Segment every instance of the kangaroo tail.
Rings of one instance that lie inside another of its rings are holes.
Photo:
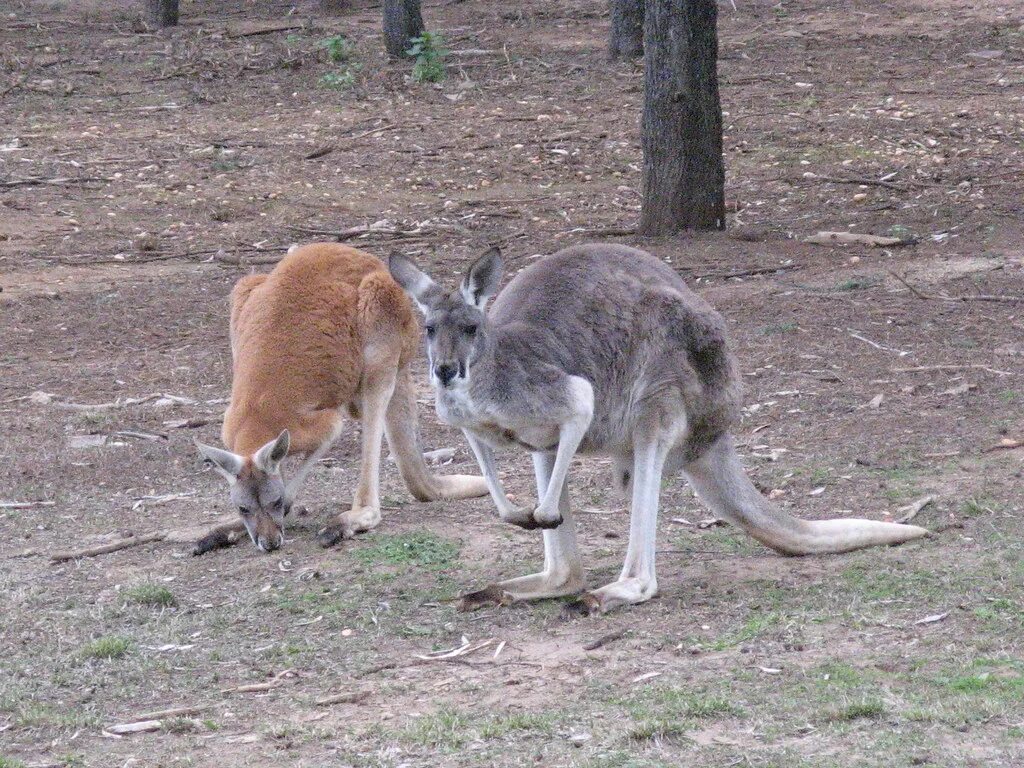
[[[719,439],[706,453],[683,468],[684,473],[702,501],[720,518],[740,527],[757,540],[785,555],[801,555],[845,552],[878,545],[894,545],[926,536],[930,532],[917,526],[861,519],[838,519],[807,521],[791,516],[770,502],[757,490],[744,471],[729,435]]]
[[[404,482],[414,497],[420,501],[469,498],[486,495],[488,491],[483,478],[478,476],[460,475],[439,476],[430,472],[423,458],[417,434],[417,412],[415,394],[407,366],[399,370],[394,391],[386,413],[385,424],[386,437]]]

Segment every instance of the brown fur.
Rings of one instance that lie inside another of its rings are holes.
[[[232,393],[221,433],[225,446],[241,460],[242,468],[235,478],[235,485],[246,484],[245,493],[234,496],[260,500],[266,493],[268,475],[254,463],[254,454],[287,430],[290,438],[289,456],[304,456],[309,464],[337,438],[345,415],[363,419],[363,454],[359,481],[351,511],[340,516],[339,524],[320,537],[326,545],[354,532],[374,527],[379,521],[379,467],[382,433],[386,433],[405,483],[417,499],[460,498],[486,494],[483,478],[467,476],[436,477],[425,467],[416,434],[416,404],[408,368],[419,347],[420,328],[405,291],[396,284],[383,263],[370,254],[340,244],[318,243],[298,248],[286,256],[270,274],[250,275],[239,280],[232,292],[230,334],[233,362]],[[243,502],[250,510],[250,533],[267,534],[253,541],[279,547],[281,526],[262,511],[254,514],[251,503]],[[307,466],[296,474],[299,485]]]
[[[225,416],[222,438],[227,449],[247,457],[286,428],[291,432],[291,455],[308,453],[319,447],[335,428],[341,407],[357,412],[362,381],[385,369],[405,368],[418,349],[420,330],[408,299],[381,262],[370,254],[340,244],[318,243],[302,247],[285,257],[269,275],[251,275],[239,280],[232,293],[231,328],[233,375],[231,403]]]

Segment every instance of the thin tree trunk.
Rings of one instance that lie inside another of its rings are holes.
[[[642,120],[643,182],[642,208],[639,232],[646,235],[664,235],[687,229],[723,229],[725,222],[724,199],[724,169],[722,155],[722,125],[717,73],[717,0],[647,0],[645,16],[645,100]]]
[[[420,0],[384,0],[383,9],[383,27],[386,49],[389,54],[400,57],[406,55],[406,51],[412,46],[411,40],[423,34],[425,30],[420,9]]]
[[[609,56],[613,59],[628,59],[637,58],[643,55],[644,14],[645,0],[611,0],[611,31],[609,43]]]
[[[153,27],[161,28],[178,25],[179,17],[179,4],[178,0],[145,0],[146,21]]]

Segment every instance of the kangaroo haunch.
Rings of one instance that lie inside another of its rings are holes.
[[[230,482],[232,503],[240,512],[240,521],[215,529],[196,544],[196,555],[227,543],[244,528],[258,548],[269,552],[281,546],[285,519],[307,474],[340,436],[345,414],[362,419],[362,464],[351,510],[339,515],[339,522],[320,533],[320,542],[327,547],[355,533],[373,528],[380,522],[379,471],[382,437],[385,433],[406,485],[417,500],[452,499],[484,495],[487,491],[483,478],[472,476],[434,476],[426,467],[417,441],[415,397],[408,368],[419,343],[419,328],[408,299],[379,260],[369,254],[342,245],[321,243],[304,246],[288,254],[271,273],[240,278],[232,293],[230,332],[233,363],[232,392],[221,435],[227,451],[196,443],[200,451]],[[286,455],[300,455],[305,459],[286,483],[280,467]]]
[[[464,608],[483,602],[557,597],[581,592],[586,586],[565,484],[570,463],[575,453],[611,455],[617,484],[632,495],[630,537],[624,566],[618,581],[583,595],[581,606],[588,610],[606,611],[618,605],[646,601],[656,593],[655,534],[662,474],[680,470],[712,512],[779,552],[792,555],[846,551],[876,545],[901,543],[927,534],[921,527],[859,519],[804,521],[791,516],[764,499],[745,474],[728,431],[740,420],[741,381],[720,314],[692,292],[669,266],[643,251],[619,245],[584,245],[564,249],[521,271],[498,296],[489,314],[483,313],[488,299],[496,293],[503,267],[496,248],[473,264],[457,292],[447,293],[403,256],[392,256],[389,269],[425,313],[430,371],[440,419],[462,428],[477,458],[501,518],[524,528],[543,528],[545,560],[542,572],[509,580],[464,598]],[[539,501],[533,510],[517,507],[506,497],[494,463],[492,447],[519,445],[533,454]]]

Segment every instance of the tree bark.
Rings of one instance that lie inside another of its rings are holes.
[[[609,56],[613,59],[628,59],[637,58],[643,55],[644,15],[645,0],[611,0],[611,31],[609,43]]]
[[[645,235],[666,235],[685,229],[711,230],[724,228],[724,168],[722,156],[722,123],[717,74],[717,0],[647,0],[645,12],[645,99],[642,121],[643,179],[641,220],[638,231]]]
[[[178,25],[179,17],[179,4],[178,0],[145,0],[146,21],[153,27],[162,28]]]
[[[420,0],[384,0],[383,9],[383,27],[386,51],[393,56],[400,57],[405,56],[407,51],[412,45],[411,40],[423,34],[425,30],[420,9]]]

